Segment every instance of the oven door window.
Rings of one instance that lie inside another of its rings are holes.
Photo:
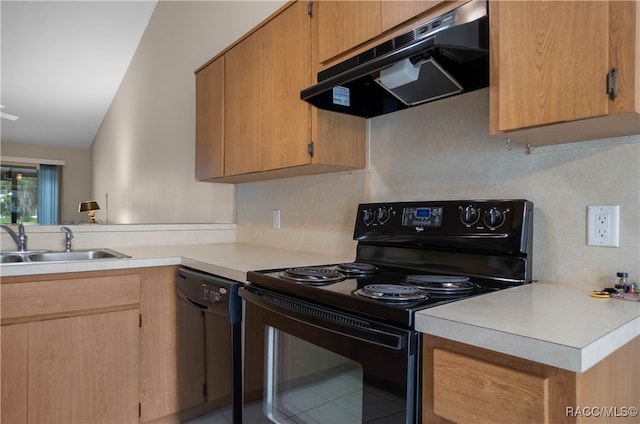
[[[278,423],[290,422],[294,416],[297,422],[304,423],[332,422],[346,424],[359,424],[363,422],[362,407],[364,388],[363,370],[360,364],[350,359],[308,342],[273,327],[267,327],[265,344],[266,352],[265,364],[263,413],[272,421]]]
[[[318,316],[318,308],[305,304],[302,310],[296,305],[293,311],[280,305],[266,304],[263,299],[245,291],[244,297],[246,301],[244,359],[245,363],[244,406],[243,417],[250,423],[322,423],[359,424],[369,422],[381,422],[397,424],[414,423],[417,418],[415,408],[417,384],[416,345],[419,339],[414,332],[382,326],[374,328],[350,327],[348,318],[336,319],[331,311],[322,310]]]

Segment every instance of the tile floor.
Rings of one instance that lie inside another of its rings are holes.
[[[269,422],[265,420],[263,409],[269,411],[271,421],[275,423],[290,424],[361,424],[366,423],[377,424],[398,423],[398,417],[404,414],[402,400],[390,396],[377,390],[365,388],[366,395],[373,406],[364,411],[362,406],[363,394],[360,375],[356,375],[357,371],[353,370],[328,379],[298,386],[283,390],[275,397],[273,404],[264,409],[262,401],[244,407],[243,414],[243,424],[249,424]],[[187,421],[188,424],[231,424],[231,413],[227,408]]]

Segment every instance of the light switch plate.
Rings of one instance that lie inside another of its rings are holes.
[[[589,205],[587,211],[587,244],[591,246],[619,247],[619,205]]]

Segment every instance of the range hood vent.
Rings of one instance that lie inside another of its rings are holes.
[[[473,0],[406,33],[391,39],[323,71],[318,74],[318,83],[301,91],[300,98],[319,108],[369,118],[403,109],[423,103],[489,86],[488,25],[487,2]]]

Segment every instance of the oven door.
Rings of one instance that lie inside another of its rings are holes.
[[[246,300],[245,318],[244,383],[243,415],[248,423],[326,423],[357,424],[375,422],[413,424],[419,420],[417,411],[419,363],[419,338],[415,332],[376,323],[255,287],[242,287],[239,294]]]

